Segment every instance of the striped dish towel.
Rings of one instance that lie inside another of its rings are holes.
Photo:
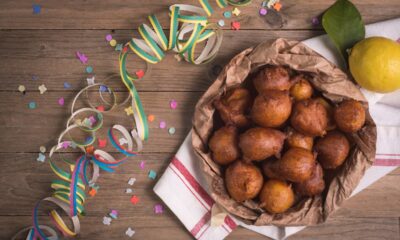
[[[192,148],[191,139],[191,133],[189,133],[176,155],[154,188],[155,192],[174,213],[196,239],[213,240],[223,239],[239,225],[274,239],[284,239],[306,227],[300,227],[250,226],[245,224],[231,216],[227,215],[223,220],[223,224],[216,227],[211,225],[211,210],[215,202],[210,196],[208,186],[202,174],[200,163]],[[356,194],[396,168],[400,163],[400,91],[389,94],[376,94],[364,91],[370,105],[370,113],[377,125],[377,151],[375,165],[368,169],[352,195]],[[367,36],[383,36],[397,40],[400,36],[400,22],[400,18],[373,24],[367,26]],[[326,36],[321,36],[304,41],[304,43],[334,63],[339,65],[338,57],[334,48],[329,42]]]

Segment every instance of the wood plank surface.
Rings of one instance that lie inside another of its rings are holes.
[[[167,7],[175,3],[187,3],[199,6],[197,0],[134,1],[116,0],[55,1],[45,0],[37,1],[5,0],[0,2],[0,181],[0,239],[9,239],[18,230],[30,224],[32,208],[36,201],[51,194],[50,183],[55,177],[47,163],[36,162],[40,146],[45,145],[49,149],[65,126],[73,96],[83,87],[87,85],[85,67],[75,57],[76,50],[82,52],[89,57],[88,65],[93,66],[97,82],[104,82],[115,90],[120,99],[126,97],[127,93],[118,76],[118,55],[105,40],[105,36],[111,33],[118,42],[123,43],[138,35],[136,28],[152,13],[156,13],[165,30],[169,28]],[[88,215],[82,218],[82,232],[76,239],[128,239],[124,233],[129,226],[136,230],[135,239],[192,239],[191,235],[167,207],[162,215],[153,214],[153,205],[163,202],[151,191],[157,180],[148,179],[148,170],[155,170],[160,177],[191,128],[191,119],[196,102],[216,77],[216,68],[223,66],[240,51],[264,41],[282,37],[298,41],[323,34],[321,26],[312,26],[311,19],[322,14],[335,0],[282,0],[282,10],[278,13],[271,10],[266,17],[259,17],[258,12],[262,0],[255,0],[251,6],[241,8],[241,15],[225,21],[223,45],[217,57],[212,63],[200,66],[176,61],[173,53],[169,53],[164,61],[159,64],[150,66],[147,76],[136,84],[147,114],[154,114],[156,119],[150,126],[150,138],[142,154],[129,160],[113,174],[102,172],[99,182],[100,188],[96,197],[89,197],[85,205]],[[346,202],[325,224],[307,228],[288,239],[400,239],[400,169],[392,172]],[[400,0],[353,0],[367,23],[400,17]],[[129,127],[132,121],[124,112],[125,106],[121,106],[105,115],[105,124],[97,137],[104,138],[108,127],[116,123]],[[226,239],[266,239],[268,238],[240,227]],[[140,202],[135,207],[129,202],[130,195],[124,193],[129,177],[135,177],[134,194],[140,197]],[[120,211],[120,217],[109,226],[102,225],[102,219],[112,208]],[[133,57],[129,61],[128,66],[131,71],[146,68],[143,62]],[[222,12],[233,8],[218,9],[214,0],[210,3],[216,11],[210,22],[215,22],[222,18]],[[167,129],[160,129],[157,124],[164,119],[169,127],[176,127],[175,135],[169,135]],[[231,20],[241,21],[241,31],[229,31]],[[40,4],[43,8],[40,14],[32,14],[32,4]],[[177,99],[178,108],[172,111],[168,105],[171,99]],[[39,84],[45,84],[48,91],[40,96],[38,89]],[[27,106],[30,101],[35,101],[38,105],[37,109],[31,110]],[[61,97],[65,97],[65,106],[59,106],[56,101]],[[17,89],[22,84],[28,89],[23,95]],[[145,161],[145,170],[138,168],[141,161]],[[72,85],[68,90],[63,87],[64,81]],[[67,153],[63,156],[76,157],[78,153]],[[84,106],[86,102],[81,99],[77,105]],[[106,150],[115,153],[114,149],[107,145]],[[41,210],[40,215],[46,215],[47,211]],[[39,80],[32,80],[32,76],[37,76]]]
[[[149,14],[157,14],[163,27],[168,29],[169,23],[169,19],[167,13],[168,6],[176,3],[200,6],[198,0],[182,0],[140,1],[109,0],[100,2],[95,0],[77,1],[65,1],[61,4],[56,1],[44,0],[38,2],[42,7],[41,13],[36,15],[32,14],[32,2],[22,0],[4,1],[0,1],[0,29],[130,29],[135,29],[141,24],[146,22],[146,19]],[[313,29],[311,18],[321,15],[328,7],[334,3],[334,0],[298,0],[282,1],[282,9],[277,15],[272,12],[264,17],[260,17],[258,13],[262,0],[254,0],[250,6],[240,8],[243,13],[239,16],[243,23],[242,29]],[[355,5],[359,8],[365,22],[370,23],[400,16],[400,1],[394,0],[382,0],[378,2],[374,0],[354,0]],[[216,7],[215,0],[209,1],[215,10],[215,12],[210,21],[215,22],[223,18],[222,14],[224,10],[232,10],[232,6],[222,10]],[[228,23],[225,28],[231,28]]]

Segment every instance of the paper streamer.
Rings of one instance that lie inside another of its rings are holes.
[[[103,126],[103,113],[111,110],[118,105],[115,93],[112,89],[103,84],[93,84],[82,89],[74,98],[71,109],[71,115],[67,121],[66,128],[58,138],[57,145],[52,148],[49,154],[49,165],[58,178],[51,183],[51,187],[54,191],[51,197],[44,198],[37,203],[33,211],[32,220],[32,226],[23,229],[16,233],[12,239],[16,239],[26,232],[26,240],[34,240],[38,239],[49,240],[59,239],[59,233],[52,227],[40,224],[38,212],[42,204],[46,202],[55,206],[50,212],[50,218],[59,232],[65,237],[75,237],[80,231],[80,225],[79,216],[85,215],[84,204],[86,197],[87,186],[93,187],[99,176],[100,169],[113,173],[115,168],[126,161],[129,157],[136,156],[142,149],[142,141],[147,140],[149,133],[147,119],[140,98],[133,83],[140,78],[127,72],[126,63],[129,50],[148,63],[154,64],[160,62],[165,56],[165,51],[172,50],[177,53],[188,62],[195,64],[202,64],[211,61],[216,55],[222,43],[222,33],[215,24],[209,24],[207,19],[214,11],[207,0],[198,0],[203,8],[182,4],[176,4],[169,7],[170,20],[170,31],[168,39],[156,16],[151,14],[148,19],[153,29],[143,23],[138,30],[143,39],[133,39],[127,43],[121,52],[119,58],[120,73],[122,81],[130,92],[130,96],[121,103],[126,103],[130,97],[134,120],[134,129],[130,132],[124,127],[120,125],[115,125],[108,130],[108,137],[112,146],[125,157],[117,159],[107,152],[100,149],[91,149],[92,145],[96,139],[96,132]],[[65,159],[61,154],[61,162],[53,159],[54,155],[61,150],[69,148],[79,149],[82,153],[76,160]],[[87,90],[98,87],[102,103],[108,107],[100,110],[90,101]],[[232,0],[216,0],[217,5],[222,9],[228,5],[241,6],[249,4],[251,0],[236,1]],[[90,135],[84,141],[77,141],[72,138],[71,132],[78,129]],[[85,93],[90,107],[75,110],[76,101]],[[70,219],[72,227],[68,226],[58,212],[57,208],[61,208]],[[127,140],[127,147],[121,146],[115,135],[116,130]],[[111,101],[106,101],[100,87],[106,88],[111,96]],[[195,56],[197,44],[204,42],[205,46],[197,57]],[[91,164],[92,168],[91,180],[88,177],[88,168]],[[84,114],[92,114],[89,118],[82,119],[78,117]],[[66,166],[61,168],[60,164]],[[70,140],[65,140],[66,136]]]

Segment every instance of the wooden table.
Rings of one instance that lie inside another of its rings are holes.
[[[83,87],[87,85],[85,67],[74,55],[77,50],[89,56],[88,65],[93,66],[98,83],[108,78],[107,82],[122,95],[126,95],[126,90],[118,79],[117,54],[104,39],[110,32],[118,42],[127,42],[132,35],[138,36],[136,29],[150,13],[158,13],[163,26],[168,26],[167,6],[179,1],[168,0],[126,1],[122,0],[46,1],[1,0],[0,5],[0,112],[0,160],[1,197],[0,204],[0,239],[8,239],[19,229],[30,224],[32,210],[36,201],[51,194],[50,183],[55,177],[48,164],[36,162],[40,146],[44,144],[49,149],[65,126],[73,96]],[[308,0],[282,0],[283,8],[279,14],[270,13],[268,18],[259,17],[258,12],[261,1],[253,1],[252,5],[241,9],[241,31],[229,31],[230,20],[225,19],[225,38],[217,59],[211,64],[196,66],[174,60],[173,54],[169,54],[163,62],[152,67],[151,72],[145,79],[137,84],[146,112],[155,115],[156,121],[150,124],[150,138],[140,156],[132,159],[118,169],[115,174],[103,173],[99,181],[100,189],[95,197],[90,197],[86,204],[87,216],[82,219],[82,232],[78,239],[126,239],[125,231],[129,226],[137,230],[134,239],[191,239],[191,236],[171,211],[167,210],[161,215],[154,214],[153,206],[161,201],[152,191],[155,182],[146,176],[151,168],[161,175],[191,127],[191,118],[196,101],[216,77],[212,70],[215,65],[223,65],[241,50],[266,40],[281,37],[300,40],[323,34],[321,26],[312,26],[311,19],[323,13],[334,1]],[[395,170],[344,204],[326,224],[305,229],[289,239],[399,239],[400,195],[400,170]],[[366,23],[370,23],[400,16],[400,0],[354,0]],[[130,126],[131,121],[121,108],[105,115],[106,125],[119,124]],[[239,227],[227,239],[265,239],[265,237]],[[133,192],[140,197],[140,203],[133,207],[129,200],[130,196],[124,193],[129,177],[137,177]],[[102,225],[102,219],[111,209],[118,209],[121,215],[109,226]],[[164,119],[168,125],[176,128],[176,135],[169,135],[166,129],[160,129],[157,123]],[[36,2],[42,5],[41,14],[32,14],[32,5]],[[171,110],[168,103],[172,99],[176,99],[179,105],[176,110]],[[38,87],[44,83],[48,90],[43,95],[39,94]],[[222,10],[218,10],[211,21],[222,19]],[[17,90],[19,85],[24,85],[27,90],[25,96]],[[39,105],[33,110],[28,108],[29,101],[34,101]],[[59,106],[57,102],[60,97],[65,97],[65,106]],[[139,161],[146,161],[145,171],[139,168]],[[131,66],[143,66],[141,62],[133,59]],[[197,5],[197,1],[184,0],[178,3],[189,3]],[[70,83],[72,88],[64,89],[64,82]],[[31,80],[36,75],[39,80]]]

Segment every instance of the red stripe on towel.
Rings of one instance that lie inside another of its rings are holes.
[[[373,162],[373,166],[400,166],[400,159],[375,159],[374,164]]]

